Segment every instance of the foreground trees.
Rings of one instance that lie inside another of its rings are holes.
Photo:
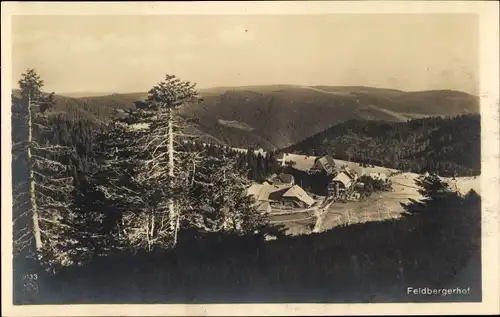
[[[65,265],[71,262],[71,256],[73,239],[68,238],[68,231],[72,231],[72,222],[75,215],[73,206],[74,180],[71,164],[75,156],[74,148],[53,142],[48,136],[52,127],[46,113],[54,105],[53,94],[47,94],[42,91],[44,83],[35,70],[29,68],[19,81],[20,96],[13,98],[13,159],[14,164],[13,168],[23,176],[14,178],[14,208],[13,212],[14,220],[14,250],[27,256],[34,257],[51,266]],[[26,175],[19,171],[22,167],[27,169]]]
[[[155,246],[175,246],[183,211],[186,207],[185,191],[190,174],[195,173],[190,167],[195,165],[197,155],[181,151],[176,145],[182,136],[182,123],[176,116],[176,109],[184,103],[195,102],[199,100],[194,84],[182,81],[171,75],[167,75],[163,81],[153,87],[149,92],[145,103],[140,107],[126,111],[126,117],[117,121],[109,135],[103,136],[104,176],[109,181],[99,187],[105,195],[119,210],[122,241],[128,246],[135,249],[145,248],[151,252]]]
[[[189,145],[193,137],[185,133],[186,124],[175,112],[181,105],[200,101],[194,84],[179,79],[171,75],[166,75],[164,80],[151,89],[145,102],[137,108],[126,111],[126,116],[115,123],[111,132],[102,136],[99,143],[104,145],[101,150],[103,168],[95,176],[99,183],[98,187],[118,213],[116,237],[123,248],[153,252],[155,248],[168,248],[176,246],[179,232],[183,227],[192,227],[206,231],[227,231],[250,232],[264,223],[251,204],[253,204],[245,195],[248,182],[236,166],[236,162],[228,157],[224,157],[224,151],[219,151],[220,157],[207,152],[210,148],[196,149]]]
[[[457,200],[450,194],[436,206],[430,200],[418,208],[418,213],[413,213],[413,203],[408,206],[410,213],[397,220],[372,222],[348,226],[340,226],[311,235],[284,236],[268,244],[249,235],[242,236],[225,232],[205,233],[184,232],[176,248],[156,261],[149,261],[147,255],[114,254],[82,267],[68,268],[50,280],[51,291],[37,296],[36,301],[41,304],[69,303],[90,304],[117,302],[153,302],[158,303],[229,302],[240,303],[249,298],[265,303],[288,302],[328,302],[343,303],[356,301],[385,302],[388,298],[392,300],[429,302],[481,301],[481,208],[479,195],[471,191]],[[464,274],[470,277],[470,293],[466,295],[430,297],[426,295],[418,297],[407,292],[408,286],[440,288]],[[444,192],[436,186],[437,190],[426,191],[432,197]],[[306,286],[317,291],[303,291]],[[77,290],[68,293],[68,286]]]
[[[252,198],[246,195],[246,190],[252,183],[245,177],[244,170],[237,169],[237,163],[235,158],[229,158],[224,155],[220,158],[207,156],[201,162],[200,167],[193,179],[191,191],[192,204],[194,211],[188,218],[188,225],[189,225],[207,232],[219,232],[221,231],[242,234],[251,233],[265,225],[265,219],[263,215],[254,208]]]
[[[63,266],[82,263],[96,256],[108,254],[112,251],[144,251],[151,253],[156,249],[167,249],[177,246],[179,232],[185,228],[214,232],[224,231],[240,234],[252,234],[267,223],[255,209],[251,200],[246,196],[247,170],[238,165],[237,156],[224,149],[215,151],[209,147],[188,146],[194,137],[185,133],[186,124],[177,114],[177,110],[182,104],[201,101],[193,84],[169,75],[149,91],[146,101],[134,109],[126,109],[107,126],[95,124],[93,129],[84,121],[66,121],[48,110],[54,105],[53,96],[42,93],[43,82],[35,70],[28,70],[20,81],[20,96],[13,96],[14,212],[14,247],[18,255],[33,257],[54,271]]]

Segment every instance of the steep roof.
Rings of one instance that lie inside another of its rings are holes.
[[[247,190],[247,194],[254,197],[256,201],[258,201],[267,200],[269,191],[268,188],[271,185],[265,184],[252,184]]]
[[[299,199],[305,203],[309,206],[311,206],[315,202],[313,198],[308,195],[300,186],[296,185],[294,185],[283,194],[283,197],[295,197]]]
[[[313,198],[308,195],[300,186],[296,185],[291,186],[287,185],[278,185],[258,184],[254,184],[249,187],[247,191],[248,195],[253,195],[257,201],[263,202],[267,202],[270,200],[279,200],[283,197],[294,197],[302,201],[310,206],[315,202]],[[260,209],[262,204],[257,208]],[[262,208],[266,208],[264,205]]]
[[[282,173],[279,175],[279,179],[284,183],[291,183],[295,180],[294,179],[293,175],[289,174]]]
[[[257,210],[258,211],[262,212],[267,213],[272,211],[272,209],[268,201],[266,201],[258,205]]]
[[[290,189],[290,185],[272,185],[268,183],[263,183],[265,184],[254,184],[250,186],[247,190],[247,194],[252,196],[254,197],[256,201],[269,201],[271,193],[275,195],[273,196],[277,196],[274,193],[281,191],[286,191],[289,187]],[[282,195],[278,195],[279,198]]]
[[[259,197],[258,200],[261,201],[268,201],[271,193],[276,190],[276,186],[264,184],[264,186],[263,184],[259,193]]]
[[[262,184],[252,184],[247,190],[247,194],[250,196],[258,197],[261,189]]]
[[[334,159],[329,155],[324,156],[322,159],[324,159],[324,161],[325,161],[333,168],[335,165]]]
[[[291,186],[281,185],[283,186],[274,186],[274,188],[269,192],[268,196],[268,200],[278,201],[282,199],[284,193],[288,191]]]
[[[351,177],[345,172],[340,172],[342,173],[337,174],[333,180],[334,181],[341,182],[345,187],[349,187],[351,185],[352,181]]]
[[[323,169],[329,173],[333,173],[334,171],[335,163],[332,157],[328,155],[325,155],[325,156],[318,158],[315,161],[315,167],[319,163]]]
[[[354,178],[355,172],[352,168],[347,167],[346,166],[343,170],[344,173],[347,174],[347,177],[348,175],[351,179]]]

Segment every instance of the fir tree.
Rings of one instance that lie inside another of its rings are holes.
[[[196,168],[197,153],[186,151],[182,141],[190,137],[182,132],[185,124],[176,114],[177,108],[185,103],[196,102],[200,100],[195,89],[195,85],[181,80],[171,75],[166,75],[165,80],[154,86],[149,92],[144,106],[126,111],[127,116],[114,125],[113,137],[108,139],[105,151],[106,174],[114,174],[114,177],[106,177],[110,180],[99,187],[109,200],[118,207],[121,213],[119,235],[128,247],[134,249],[144,249],[150,252],[156,247],[164,247],[175,246],[183,214],[188,208],[186,196],[186,189]],[[116,157],[109,157],[109,149],[115,147]]]
[[[248,233],[252,233],[266,224],[265,216],[257,211],[252,198],[245,194],[251,183],[245,176],[245,171],[238,169],[236,159],[224,157],[218,158],[206,155],[204,158],[195,176],[193,189],[192,187],[193,207],[194,211],[188,219],[190,226],[209,232],[230,232],[242,234]]]
[[[51,129],[49,120],[46,115],[49,109],[54,105],[53,94],[46,94],[42,91],[44,83],[34,69],[28,69],[19,82],[21,99],[14,99],[13,112],[18,120],[18,130],[13,132],[16,136],[18,142],[13,145],[13,155],[19,159],[15,164],[26,164],[28,173],[28,181],[16,184],[15,188],[20,189],[16,194],[15,198],[23,201],[22,206],[28,208],[20,210],[14,210],[14,246],[17,251],[28,250],[29,254],[34,255],[53,270],[62,265],[72,264],[71,253],[74,240],[68,238],[68,234],[73,232],[72,221],[74,217],[73,199],[74,189],[74,181],[71,171],[71,161],[75,156],[74,147],[61,145],[56,140],[48,141],[47,134]],[[28,195],[29,199],[24,199],[24,194]],[[25,219],[29,214],[31,221]],[[15,202],[14,207],[20,206]],[[31,246],[34,239],[34,247]]]

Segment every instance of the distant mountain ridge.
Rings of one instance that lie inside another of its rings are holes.
[[[429,116],[451,116],[472,113],[479,113],[479,98],[457,91],[438,91],[406,92],[397,90],[366,87],[292,86],[294,85],[276,85],[272,86],[233,87],[213,89],[200,91],[206,100],[200,105],[192,105],[184,107],[181,112],[187,116],[197,118],[202,130],[236,147],[259,146],[270,150],[288,146],[342,122],[355,119],[362,120],[381,120],[397,122]],[[235,129],[238,124],[243,128]],[[224,122],[231,122],[230,127]]]
[[[241,148],[254,147],[261,147],[267,150],[273,150],[289,146],[347,120],[382,120],[392,122],[399,122],[429,116],[452,116],[479,112],[479,98],[460,91],[444,90],[406,92],[398,90],[356,86],[344,86],[257,85],[236,87],[218,87],[198,90],[203,99],[202,103],[183,106],[180,110],[181,115],[196,122],[196,128],[201,133],[228,145]],[[115,109],[123,109],[135,107],[135,102],[145,100],[147,92],[115,94],[74,98],[56,95],[56,111],[72,113],[94,120],[108,120]]]
[[[72,98],[78,98],[93,97],[97,97],[115,94],[111,92],[66,92],[64,93],[58,93],[59,95]]]

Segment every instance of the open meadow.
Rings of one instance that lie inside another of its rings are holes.
[[[415,180],[422,175],[415,173],[403,172],[393,169],[379,166],[361,167],[358,163],[334,159],[336,166],[346,166],[363,174],[376,173],[385,173],[392,183],[392,192],[376,192],[370,197],[357,201],[349,201],[345,203],[337,202],[331,205],[323,217],[319,231],[326,231],[338,226],[345,226],[360,223],[380,221],[400,218],[404,210],[401,204],[408,203],[410,199],[418,201],[423,198],[419,193]],[[272,223],[285,226],[288,235],[299,235],[312,233],[317,218],[313,212],[297,212],[284,215],[276,214],[274,210],[270,217]],[[480,194],[480,177],[464,177],[450,178],[440,177],[449,184],[451,188],[456,188],[462,195],[472,189]],[[303,171],[309,170],[314,164],[316,156],[310,156],[286,153],[284,160],[295,162],[293,168]]]

